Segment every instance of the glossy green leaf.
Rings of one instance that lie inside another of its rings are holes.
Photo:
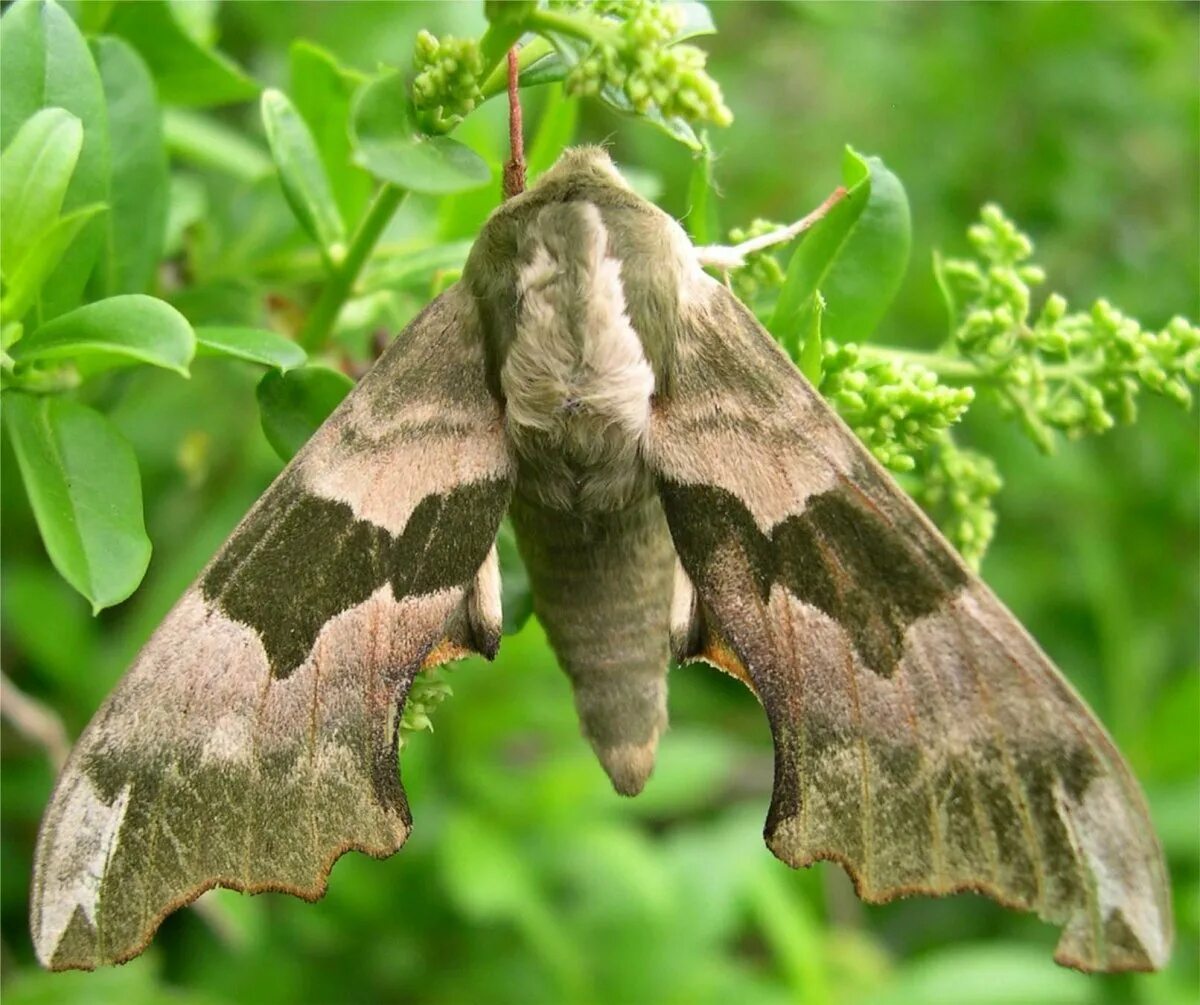
[[[716,34],[716,28],[706,3],[696,0],[674,0],[674,5],[683,15],[683,22],[679,31],[675,34],[673,41],[677,42],[700,36]]]
[[[220,355],[266,365],[284,372],[303,365],[308,356],[298,344],[278,333],[269,330],[241,327],[226,327],[207,326],[196,328],[197,356]]]
[[[827,305],[822,322],[823,336],[842,342],[867,340],[895,296],[907,264],[912,237],[907,199],[900,181],[876,157],[864,158],[848,147],[843,160],[843,182],[848,192],[807,235],[791,259],[770,328],[783,343],[798,342],[814,292],[820,291]]]
[[[823,376],[823,321],[825,310],[825,300],[818,290],[813,294],[801,315],[801,324],[798,331],[799,339],[795,346],[785,346],[804,374],[815,387],[819,387]]]
[[[289,48],[291,98],[311,131],[343,219],[353,221],[359,218],[369,199],[375,183],[369,174],[353,162],[349,130],[352,98],[366,78],[359,72],[342,66],[333,55],[311,42],[299,40]]]
[[[537,0],[484,0],[484,15],[491,24],[508,25],[515,29],[520,29],[531,12],[538,7]]]
[[[911,247],[911,217],[906,193],[900,180],[875,156],[866,159],[870,170],[871,186],[870,196],[837,261],[819,287],[827,305],[822,328],[824,335],[840,343],[866,340],[872,335],[895,297],[907,268]]]
[[[95,204],[77,210],[59,218],[35,239],[21,257],[14,273],[5,277],[5,289],[0,305],[0,317],[7,319],[21,319],[33,306],[44,284],[80,231],[95,216],[108,208],[103,204]]]
[[[70,399],[54,396],[36,397],[13,391],[3,395],[3,416],[43,542],[56,569],[77,590],[89,600],[96,612],[128,597],[141,581],[149,562],[151,546],[143,525],[140,477],[132,449],[120,432],[101,414]]]
[[[428,289],[429,282],[436,274],[462,269],[473,244],[469,239],[442,243],[423,248],[381,256],[364,276],[356,288],[360,295],[370,294],[382,289]]]
[[[273,371],[266,374],[258,384],[257,395],[263,431],[269,443],[283,460],[290,460],[327,418],[353,387],[353,381],[341,372],[323,366],[305,366],[283,374]]]
[[[688,190],[688,211],[684,222],[694,245],[713,245],[721,243],[722,235],[720,227],[718,204],[713,175],[714,155],[707,145],[694,157]]]
[[[83,128],[78,118],[60,108],[45,108],[36,113],[23,124],[0,156],[0,244],[0,267],[6,277],[15,273],[39,236],[51,226],[58,217],[83,144]]]
[[[537,61],[529,67],[521,72],[520,79],[520,87],[525,88],[535,87],[551,83],[561,82],[565,78],[569,68],[568,64],[558,52],[552,52]]]
[[[105,222],[108,237],[105,260],[99,271],[104,295],[147,292],[153,287],[155,272],[164,248],[168,194],[168,167],[160,111],[152,78],[140,55],[123,40],[105,36],[94,41],[91,47],[99,70],[107,104],[110,147],[109,213]]]
[[[208,211],[208,194],[202,182],[192,174],[175,173],[171,175],[168,184],[168,212],[165,229],[164,255],[173,256],[183,250],[185,238],[188,230],[203,220]]]
[[[945,949],[913,962],[891,982],[891,987],[874,998],[874,1005],[928,1005],[932,1003],[951,1003],[961,1005],[1083,1005],[1097,1000],[1093,982],[1105,979],[1048,966],[1043,951],[1034,946],[996,940],[989,944],[966,945]]]
[[[7,148],[20,126],[42,108],[62,108],[77,118],[83,127],[83,141],[61,208],[65,213],[108,200],[109,158],[106,106],[100,76],[83,36],[68,14],[52,0],[21,0],[0,17],[0,147]],[[81,227],[42,291],[38,306],[42,320],[52,317],[78,304],[104,238],[101,219],[94,217]]]
[[[843,163],[842,181],[847,193],[808,232],[791,258],[769,327],[772,333],[784,345],[798,343],[804,320],[804,313],[840,254],[864,209],[870,194],[870,170],[868,164],[847,148]]]
[[[345,254],[345,228],[313,137],[303,119],[287,97],[277,89],[267,89],[261,97],[261,113],[269,146],[278,171],[284,194],[297,220],[330,261],[338,263]]]
[[[119,0],[87,0],[87,2],[75,3],[70,9],[82,32],[90,38],[103,32],[113,9]]]
[[[503,633],[509,635],[517,633],[533,613],[533,595],[528,573],[518,550],[514,532],[507,518],[500,526],[496,541],[501,577],[501,605],[503,620]]]
[[[166,109],[163,116],[164,138],[169,151],[178,158],[202,167],[210,167],[243,181],[252,182],[269,175],[273,170],[273,164],[269,156],[261,147],[227,125],[211,116],[181,109]]]
[[[561,86],[555,86],[548,91],[536,132],[526,157],[528,181],[533,181],[552,166],[561,154],[574,140],[577,128],[579,109],[579,101],[565,95]]]
[[[195,335],[186,318],[167,302],[145,295],[131,294],[113,297],[80,307],[39,327],[14,346],[11,355],[19,362],[73,359],[89,374],[135,361],[170,369],[186,377],[195,349]]]
[[[398,72],[392,72],[377,78],[364,86],[355,98],[352,114],[352,123],[357,161],[377,177],[411,191],[432,194],[447,194],[479,188],[491,181],[491,172],[484,160],[467,146],[446,136],[429,136],[419,130],[410,104],[404,79]]]
[[[259,91],[258,84],[228,57],[196,40],[179,21],[172,6],[162,0],[141,0],[135,3],[121,3],[114,9],[107,26],[108,32],[122,37],[138,50],[153,74],[161,101],[170,104],[198,107],[218,106],[253,99]]]

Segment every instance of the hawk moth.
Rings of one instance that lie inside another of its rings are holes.
[[[213,886],[321,897],[332,862],[349,849],[385,857],[405,843],[412,820],[395,765],[399,714],[416,673],[471,653],[495,656],[502,627],[496,530],[507,511],[532,581],[535,609],[572,684],[582,729],[617,791],[633,796],[646,782],[665,723],[668,662],[705,661],[741,679],[762,702],[775,744],[775,784],[764,833],[771,851],[794,868],[827,858],[843,865],[864,901],[973,890],[1064,927],[1055,959],[1083,970],[1157,969],[1168,956],[1173,929],[1165,865],[1139,787],[1103,728],[1007,610],[973,574],[723,284],[704,273],[680,226],[628,188],[603,150],[569,150],[535,187],[495,210],[474,246],[460,281],[432,302],[407,328],[262,497],[166,619],[82,736],[60,777],[38,838],[30,925],[40,961],[56,970],[122,962],[140,953],[166,915]]]

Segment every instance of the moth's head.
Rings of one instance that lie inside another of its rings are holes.
[[[590,191],[610,190],[615,187],[628,191],[632,190],[618,171],[608,153],[603,147],[590,145],[566,149],[553,166],[541,176],[531,189],[531,194],[543,189],[555,189],[568,186],[577,191],[576,197],[587,198]]]

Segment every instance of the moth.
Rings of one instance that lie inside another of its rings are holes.
[[[678,223],[631,191],[601,149],[569,150],[534,188],[496,208],[473,248],[462,277],[414,320],[262,497],[162,624],[80,739],[55,788],[38,840],[32,892],[31,931],[39,959],[54,970],[123,962],[142,951],[165,916],[213,886],[321,897],[332,863],[349,849],[387,857],[406,841],[412,820],[397,769],[397,723],[415,674],[475,652],[493,658],[502,632],[496,530],[508,512],[533,586],[535,610],[572,685],[583,732],[618,792],[633,796],[646,784],[665,725],[668,663],[703,660],[743,681],[763,704],[775,744],[774,787],[764,835],[771,852],[795,868],[823,859],[841,863],[866,902],[973,890],[1062,926],[1057,962],[1088,971],[1155,970],[1168,958],[1173,928],[1165,865],[1138,784],[1100,724],[1023,629],[856,439],[725,285],[705,273]]]

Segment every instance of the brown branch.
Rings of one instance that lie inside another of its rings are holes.
[[[510,160],[505,164],[503,182],[504,197],[508,199],[524,191],[526,179],[526,166],[524,155],[522,111],[520,101],[518,83],[519,79],[518,48],[514,45],[507,53],[510,148]]]
[[[27,739],[44,751],[56,771],[65,763],[70,747],[67,731],[58,716],[47,706],[18,689],[6,675],[0,673],[0,715]]]

